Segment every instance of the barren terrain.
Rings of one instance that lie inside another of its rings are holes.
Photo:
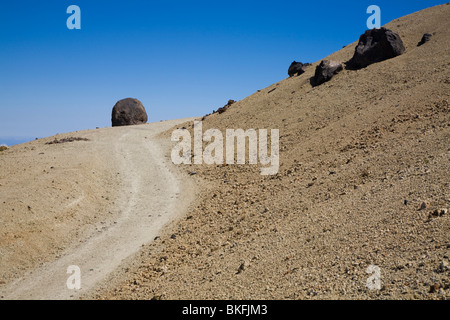
[[[130,259],[142,245],[151,241],[162,231],[162,227],[173,219],[188,206],[195,193],[188,180],[181,182],[166,153],[170,144],[158,138],[158,134],[183,120],[178,120],[128,127],[98,129],[62,135],[10,148],[0,157],[2,204],[1,217],[2,231],[0,237],[1,263],[0,276],[2,280],[1,295],[8,299],[64,299],[77,298],[99,284],[125,260]],[[66,285],[68,266],[77,265],[81,271],[81,290],[69,290]],[[74,134],[79,139],[71,139]]]
[[[309,81],[319,60],[302,75],[283,80],[231,105],[226,112],[209,115],[203,122],[203,129],[216,128],[224,132],[227,128],[280,129],[280,170],[277,175],[264,177],[259,174],[260,165],[188,166],[187,170],[196,172],[196,179],[206,182],[207,188],[200,194],[195,207],[172,229],[177,239],[163,238],[143,248],[139,262],[126,279],[94,297],[106,299],[449,299],[450,215],[433,213],[450,207],[449,181],[450,131],[449,99],[450,85],[450,21],[450,5],[446,4],[391,21],[386,27],[400,34],[407,51],[400,56],[357,71],[345,70],[323,85],[312,89]],[[381,290],[368,290],[367,279],[372,275],[366,271],[372,264],[380,268]],[[326,58],[343,62],[352,58],[356,42]],[[416,47],[425,32],[433,34],[432,40],[421,47]],[[183,125],[192,129],[192,122]]]
[[[208,115],[203,122],[203,129],[280,129],[280,171],[274,176],[260,176],[260,165],[173,165],[170,160],[172,129],[185,127],[192,132],[193,119],[189,119],[130,127],[100,129],[62,135],[55,138],[80,137],[90,140],[47,145],[54,137],[12,147],[0,153],[0,289],[3,298],[180,299],[448,299],[450,295],[450,196],[449,192],[450,128],[450,35],[450,5],[446,4],[421,11],[392,21],[385,26],[400,35],[407,49],[403,55],[357,70],[344,70],[325,84],[312,88],[309,80],[320,61],[315,62],[303,75],[285,79],[231,105],[225,112]],[[82,290],[77,292],[65,289],[66,269],[69,264],[82,267]],[[381,291],[367,288],[368,269],[372,264],[380,268]],[[326,58],[344,63],[353,56],[356,41]],[[417,48],[424,33],[434,34],[431,41]]]

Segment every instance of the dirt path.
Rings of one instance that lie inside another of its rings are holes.
[[[92,234],[75,246],[70,248],[58,259],[30,272],[20,279],[13,282],[3,289],[1,293],[6,299],[75,299],[95,288],[99,284],[127,258],[136,253],[143,244],[152,241],[158,234],[163,226],[174,218],[187,207],[193,196],[192,188],[188,187],[181,181],[166,152],[170,146],[170,141],[158,139],[158,134],[188,119],[183,119],[130,127],[102,129],[108,131],[105,139],[98,140],[98,151],[108,155],[105,161],[113,163],[122,172],[120,196],[115,205],[121,212],[120,217],[99,233]],[[81,272],[81,290],[68,290],[66,281],[72,275],[67,273],[67,268],[73,265],[79,267]],[[115,152],[111,151],[113,145]]]

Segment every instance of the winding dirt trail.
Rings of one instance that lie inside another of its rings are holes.
[[[178,124],[191,119],[182,119],[137,126],[101,129],[107,131],[103,138],[94,142],[98,151],[108,156],[104,160],[113,164],[121,173],[120,196],[114,205],[122,212],[113,224],[100,233],[94,233],[74,246],[67,249],[57,260],[44,264],[2,289],[1,294],[7,299],[77,299],[102,283],[108,275],[119,267],[123,261],[138,251],[142,244],[151,242],[159,233],[165,224],[171,221],[186,209],[193,197],[193,188],[187,185],[188,182],[182,180],[167,155],[170,140],[157,138],[159,134]],[[81,269],[81,290],[68,289],[66,282],[71,275],[67,273],[67,268],[74,265]]]

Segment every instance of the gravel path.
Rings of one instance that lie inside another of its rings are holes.
[[[120,265],[122,261],[137,252],[142,245],[153,240],[164,225],[174,219],[190,202],[193,188],[184,188],[169,158],[165,156],[171,141],[158,139],[159,134],[188,119],[155,123],[139,126],[103,129],[95,131],[91,134],[103,134],[101,130],[105,130],[104,139],[96,139],[98,152],[105,155],[105,165],[112,162],[121,172],[120,196],[115,203],[121,214],[111,225],[81,241],[75,246],[68,248],[61,257],[34,270],[3,288],[2,295],[7,299],[75,299],[101,284],[104,279]],[[71,275],[67,273],[68,266],[79,266],[81,273],[81,286],[79,290],[68,289],[66,282]]]

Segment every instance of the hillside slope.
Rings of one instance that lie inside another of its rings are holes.
[[[450,4],[424,10],[390,22],[386,27],[400,34],[407,51],[401,56],[356,71],[344,70],[329,82],[312,89],[309,81],[319,60],[301,76],[285,79],[232,105],[225,113],[208,116],[203,123],[203,129],[272,128],[280,130],[280,169],[278,175],[264,177],[259,174],[259,165],[187,166],[185,171],[195,171],[198,181],[208,183],[194,209],[182,220],[171,226],[175,237],[166,236],[143,248],[138,262],[125,280],[116,281],[113,287],[99,292],[95,297],[111,299],[201,299],[205,298],[242,299],[341,299],[345,298],[434,299],[448,298],[450,281],[448,265],[450,242],[450,215],[434,216],[432,211],[450,206],[449,183],[450,120],[448,103],[450,88]],[[369,265],[379,266],[381,273],[382,289],[373,291],[366,287]],[[347,62],[353,55],[356,42],[327,58]],[[424,33],[435,33],[431,41],[420,47],[416,46]],[[428,207],[419,210],[424,201]]]

